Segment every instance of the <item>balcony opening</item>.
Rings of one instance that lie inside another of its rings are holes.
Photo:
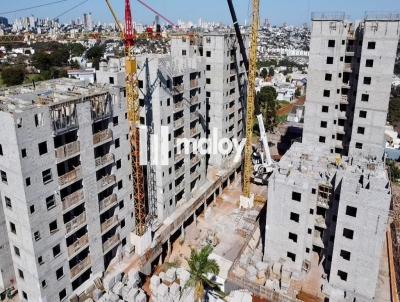
[[[75,130],[73,131],[67,132],[63,134],[55,136],[54,139],[54,145],[55,149],[56,149],[64,145],[74,142],[78,140],[78,137],[77,130]]]

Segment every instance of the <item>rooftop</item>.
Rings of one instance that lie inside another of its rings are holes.
[[[311,19],[314,21],[344,21],[346,18],[346,14],[343,12],[313,12],[311,16]]]
[[[400,12],[376,11],[367,11],[364,15],[364,21],[400,21]],[[312,21],[344,21],[350,17],[343,12],[313,12],[311,16]]]
[[[354,157],[338,157],[337,155],[329,153],[329,150],[318,146],[308,146],[304,144],[294,143],[288,152],[282,158],[278,165],[276,176],[278,178],[284,178],[286,180],[289,176],[293,179],[302,179],[305,177],[317,179],[321,182],[329,182],[336,173],[340,172],[357,177],[364,175],[369,179],[374,179],[378,182],[388,182],[388,178],[386,168],[384,162],[375,159],[362,157],[352,158]]]
[[[86,97],[108,93],[108,86],[97,84],[91,84],[86,81],[82,81],[77,79],[61,78],[62,79],[57,79],[39,82],[32,84],[9,87],[6,89],[0,90],[0,111],[17,112],[25,111],[37,107],[49,106],[66,102],[80,100]]]
[[[395,12],[381,11],[382,12],[376,11],[369,11],[365,13],[364,20],[367,21],[400,21],[400,13],[399,11]]]

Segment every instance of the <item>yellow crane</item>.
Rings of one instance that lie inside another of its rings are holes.
[[[140,120],[140,105],[138,97],[137,63],[134,53],[135,34],[133,28],[130,4],[130,0],[125,0],[125,25],[124,29],[118,19],[118,18],[109,1],[110,0],[105,0],[108,7],[121,33],[121,37],[124,43],[125,49],[126,98],[128,118],[130,129],[131,155],[132,165],[133,190],[134,196],[135,220],[135,234],[142,237],[147,231],[146,216],[146,205],[143,168],[140,164],[140,134],[139,130]]]
[[[257,63],[257,47],[259,23],[259,8],[260,0],[252,0],[252,20],[250,40],[249,61],[247,95],[246,118],[246,142],[244,152],[243,179],[243,196],[250,199],[250,183],[253,170],[252,167],[252,142],[253,134],[254,114],[255,92],[255,86]]]

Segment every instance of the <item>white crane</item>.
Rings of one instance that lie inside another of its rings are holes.
[[[262,147],[262,151],[260,154],[261,163],[255,164],[254,167],[254,177],[253,181],[256,183],[267,184],[268,179],[269,175],[273,172],[274,167],[274,163],[271,157],[266,133],[262,114],[258,114],[257,117],[259,125],[260,133],[260,139]]]

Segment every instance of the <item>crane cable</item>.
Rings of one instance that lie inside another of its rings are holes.
[[[85,0],[75,5],[69,9],[56,16],[54,19],[57,19],[62,16],[68,13],[78,7],[84,4],[90,0]]]
[[[18,9],[10,11],[2,12],[0,12],[0,15],[12,14],[13,13],[29,10],[46,6],[52,5],[63,2],[69,1],[71,0],[57,0],[59,1],[55,1],[42,4],[34,6]]]

